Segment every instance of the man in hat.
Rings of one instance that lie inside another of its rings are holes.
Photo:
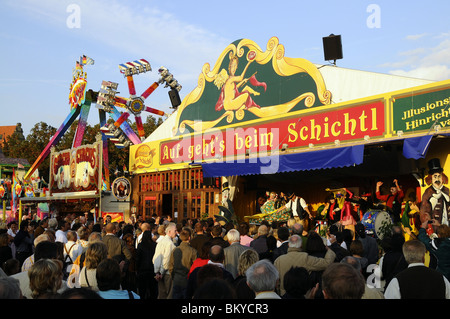
[[[440,162],[438,158],[434,158],[428,162],[429,170],[429,174],[425,180],[428,185],[430,185],[425,191],[422,197],[422,201],[420,209],[420,218],[421,222],[428,220],[434,219],[440,224],[449,225],[449,205],[450,199],[449,192],[449,188],[443,185],[448,183],[448,177],[443,173],[443,169],[440,165]]]
[[[302,198],[298,196],[293,192],[291,192],[287,194],[289,201],[284,207],[290,210],[290,216],[292,219],[293,217],[296,222],[301,224],[306,228],[307,224],[305,223],[306,215],[308,215],[310,219],[314,219],[313,218],[308,208],[306,201]]]

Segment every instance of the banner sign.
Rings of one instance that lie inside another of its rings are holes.
[[[212,160],[232,158],[236,156],[267,153],[280,150],[284,144],[290,149],[307,147],[311,144],[318,145],[333,143],[337,140],[344,141],[362,139],[366,136],[371,137],[382,137],[385,132],[384,116],[385,109],[382,101],[359,105],[352,107],[327,112],[325,116],[321,113],[290,118],[284,120],[267,122],[246,127],[237,127],[214,131],[208,131],[202,134],[173,141],[161,142],[159,147],[160,165],[194,162],[200,162],[204,160]]]
[[[64,150],[60,152],[52,152],[50,158],[51,163],[50,170],[50,182],[49,186],[51,194],[60,193],[91,191],[96,191],[100,189],[101,181],[102,157],[101,141],[90,145],[85,145],[75,148]]]
[[[433,131],[441,129],[448,129],[450,126],[450,119],[449,115],[450,109],[450,88],[446,87],[439,87],[432,89],[423,90],[422,92],[415,92],[405,95],[393,96],[393,129],[396,131],[401,131],[405,133],[411,133],[423,131]]]
[[[111,218],[111,222],[119,222],[124,221],[124,213],[122,212],[106,212],[102,211],[101,214],[103,220],[106,220],[106,216],[110,216]]]

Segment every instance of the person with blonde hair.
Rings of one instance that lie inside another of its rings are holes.
[[[81,254],[83,250],[82,246],[78,243],[78,237],[77,232],[76,232],[72,230],[68,230],[66,235],[67,239],[67,241],[64,245],[64,262],[69,264],[73,264],[74,260]]]
[[[79,276],[79,282],[81,287],[89,287],[95,291],[98,291],[96,276],[96,269],[99,263],[103,260],[107,258],[108,254],[108,249],[105,243],[97,241],[90,244],[86,252],[85,261],[85,266],[81,270]]]
[[[247,269],[254,264],[259,261],[259,254],[253,249],[246,249],[239,255],[238,262],[238,274],[233,283],[233,285],[235,288],[238,299],[254,299],[255,295],[254,291],[247,285],[246,274]]]
[[[88,247],[89,243],[89,239],[90,231],[87,227],[83,225],[77,231],[78,243],[82,248],[82,252],[86,251]]]
[[[21,270],[22,271],[26,271],[30,269],[34,263],[34,253],[26,259],[25,260],[22,265]],[[51,241],[49,236],[47,234],[43,233],[34,239],[33,243],[35,248],[40,242],[45,241]]]
[[[59,289],[62,287],[62,280],[63,276],[62,269],[62,263],[60,260],[52,259],[40,259],[34,263],[28,272],[29,279],[29,283],[33,299],[45,299],[57,294]]]
[[[88,246],[73,262],[69,275],[67,279],[67,286],[70,288],[81,288],[79,281],[80,273],[81,269],[85,266],[85,263],[86,251],[90,244],[94,242],[102,242],[102,237],[101,233],[97,232],[93,232],[89,234],[88,241]]]

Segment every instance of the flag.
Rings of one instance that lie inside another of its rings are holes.
[[[81,64],[84,65],[92,65],[94,64],[94,60],[89,57],[88,57],[84,55],[83,55],[80,60],[81,60]]]
[[[405,204],[404,202],[404,207],[403,214],[401,220],[403,226],[411,228],[410,223],[410,219],[408,215],[408,212],[409,214],[411,210],[408,202],[406,202]]]
[[[0,183],[0,197],[2,200],[5,194],[6,194],[6,190],[4,186],[3,185],[3,181],[1,185]]]
[[[72,72],[74,78],[76,78],[80,76],[81,73],[82,75],[83,70],[83,66],[77,61],[76,60],[76,65]]]
[[[107,185],[104,178],[102,176],[102,191],[107,191],[108,189]]]

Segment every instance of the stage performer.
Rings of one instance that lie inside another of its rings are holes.
[[[289,218],[289,213],[288,209],[284,206],[280,207],[281,208],[276,209],[276,205],[278,196],[276,192],[270,192],[268,200],[263,204],[260,208],[261,213],[249,216],[244,216],[244,218],[248,218],[250,224],[255,223],[259,223],[264,220],[271,222],[276,221],[287,221]]]
[[[398,224],[401,220],[401,205],[404,197],[404,193],[402,189],[399,185],[397,179],[394,179],[391,185],[390,189],[390,193],[385,195],[381,195],[380,188],[383,184],[383,181],[378,181],[376,185],[376,199],[386,202],[386,207],[391,215],[393,220],[394,224]]]
[[[289,200],[287,198],[286,194],[284,192],[280,192],[280,194],[277,198],[275,205],[276,209],[278,209],[286,205],[286,204]]]
[[[422,223],[427,220],[435,220],[440,224],[449,225],[449,188],[444,185],[448,183],[448,177],[443,173],[443,169],[440,165],[440,162],[438,158],[433,158],[428,163],[429,169],[429,173],[425,180],[428,186],[430,185],[425,191],[422,197],[422,202],[420,208],[420,219]]]
[[[337,198],[337,201],[341,203],[340,206],[341,209],[340,214],[340,219],[339,223],[345,228],[349,229],[353,231],[353,234],[355,234],[355,229],[356,221],[354,217],[354,213],[353,211],[352,204],[349,200],[353,198],[353,193],[344,187],[341,191],[336,194]]]
[[[358,220],[362,220],[365,213],[369,210],[374,209],[374,205],[372,199],[372,194],[369,192],[361,192],[363,193],[359,196],[354,196],[351,198],[349,198],[349,201],[355,205],[356,205],[357,209],[356,216],[360,219]]]
[[[276,210],[275,206],[277,198],[277,193],[275,192],[270,192],[268,200],[262,205],[260,209],[262,214],[267,214],[272,212]]]
[[[289,210],[290,218],[294,218],[295,221],[303,225],[304,229],[308,228],[309,223],[308,216],[311,221],[313,217],[309,210],[306,202],[303,198],[298,196],[293,192],[287,194],[289,201],[284,207]]]
[[[318,212],[318,216],[316,214],[316,219],[318,217],[322,220],[326,220],[328,223],[328,225],[332,225],[339,221],[341,209],[336,201],[335,197],[333,193],[332,193],[327,196],[326,200],[326,204],[320,206],[317,211]]]

